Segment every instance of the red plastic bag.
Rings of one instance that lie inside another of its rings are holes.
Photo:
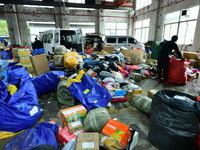
[[[168,76],[168,81],[172,83],[182,84],[186,84],[187,82],[187,75],[186,68],[189,66],[190,62],[189,60],[183,61],[177,58],[173,57],[171,57],[170,60],[170,62]]]

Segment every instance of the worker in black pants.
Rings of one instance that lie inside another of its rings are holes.
[[[170,83],[168,81],[168,73],[170,60],[169,57],[170,54],[174,55],[175,54],[171,51],[175,49],[176,55],[177,56],[181,58],[182,58],[182,55],[176,43],[178,39],[178,36],[174,35],[173,37],[172,35],[171,41],[168,41],[164,43],[159,53],[158,60],[158,66],[157,64],[158,72],[158,83],[159,83],[163,82],[163,80],[161,80],[161,75],[162,69],[164,74],[164,84],[166,85],[170,85]]]
[[[99,36],[98,41],[96,49],[96,51],[97,49],[100,53],[102,49],[103,51],[104,47],[104,43],[101,36],[100,38]]]

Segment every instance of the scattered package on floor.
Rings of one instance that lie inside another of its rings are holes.
[[[78,121],[68,123],[69,133],[73,133],[77,131],[84,130],[83,126],[81,122],[81,121],[78,120]]]
[[[72,139],[76,139],[78,134],[81,133],[85,132],[84,131],[84,130],[77,131],[73,133],[70,133],[69,131],[69,127],[67,126],[65,127],[59,131],[57,137],[58,143],[60,146],[64,146],[66,144]]]
[[[138,109],[143,112],[147,114],[148,115],[150,115],[151,111],[151,105],[152,99],[144,95],[137,95],[133,97],[131,101],[131,104]]]
[[[168,150],[187,150],[191,149],[192,150],[196,150],[197,148],[196,138],[199,133],[200,111],[200,103],[197,99],[197,97],[188,94],[173,90],[165,90],[165,89],[157,92],[154,96],[152,101],[152,105],[150,119],[150,129],[148,134],[148,138],[151,143],[159,149]]]
[[[97,132],[89,132],[85,133],[79,133],[77,137],[76,147],[75,150],[99,150],[99,133]]]
[[[90,111],[89,112],[86,116],[85,120],[84,121],[84,127],[85,131],[90,132],[100,132],[103,128],[107,122],[110,118],[110,116],[106,108],[98,108],[94,109]]]
[[[148,91],[147,95],[148,97],[153,98],[154,94],[158,92],[158,89],[152,89]]]
[[[111,150],[109,149],[114,150],[121,150],[122,148],[119,142],[115,139],[111,137],[103,135],[103,134],[98,135],[100,136],[100,146],[106,149]]]
[[[82,105],[78,105],[76,106],[64,109],[60,111],[61,115],[62,122],[65,127],[68,123],[73,122],[78,120],[83,121],[86,115],[87,111],[87,109]]]
[[[64,56],[62,55],[54,55],[53,58],[53,66],[64,66],[64,59],[63,61]]]
[[[29,81],[22,82],[24,81],[19,82],[19,88],[17,92],[13,95],[8,94],[7,84],[5,84],[5,82],[0,81],[1,85],[1,98],[0,102],[1,106],[0,110],[1,114],[0,127],[0,131],[16,132],[29,128],[35,124],[40,117],[41,113],[40,107],[39,107],[37,95],[33,84]]]
[[[67,74],[66,72],[62,71],[52,71],[45,73],[31,79],[31,81],[34,85],[37,93],[39,95],[54,91],[56,90],[60,80],[60,77]]]
[[[58,126],[59,125],[46,122],[41,122],[34,127],[29,129],[27,129],[13,138],[4,148],[4,150],[11,150],[18,149],[23,150],[21,149],[31,150],[36,147],[41,145],[46,144],[53,146],[56,149],[58,149],[58,144],[56,138],[57,133],[58,135]]]
[[[70,78],[67,83],[67,86],[71,94],[80,101],[82,105],[84,105],[87,109],[89,111],[92,109],[99,107],[106,107],[109,102],[111,98],[111,96],[109,92],[99,84],[98,84],[96,80],[95,80],[84,72],[82,69],[79,73],[79,75],[74,78],[75,79]]]
[[[49,72],[50,70],[48,63],[47,57],[45,53],[37,55],[34,56],[31,56],[30,59],[32,63],[34,70],[37,76],[45,73]]]
[[[61,81],[60,81],[57,87],[57,94],[56,92],[57,99],[62,105],[66,105],[71,107],[74,106],[75,102],[75,99],[71,94],[68,89],[66,85],[67,85],[67,80],[63,80]]]
[[[102,133],[113,138],[114,139],[115,139],[120,143],[122,148],[125,148],[132,134],[130,130],[129,126],[126,125],[122,123],[112,119],[109,119],[109,120],[102,130]]]

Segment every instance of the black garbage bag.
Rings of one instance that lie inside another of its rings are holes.
[[[108,66],[109,64],[109,68],[113,69],[112,70],[117,72],[118,71],[118,67],[116,63],[112,60],[110,60]]]
[[[151,143],[155,146],[161,150],[197,150],[197,145],[195,140],[196,136],[199,132],[200,114],[200,102],[196,100],[196,97],[188,94],[173,90],[162,90],[157,92],[154,96],[152,100],[151,108],[150,123],[150,129],[148,134],[148,138]]]

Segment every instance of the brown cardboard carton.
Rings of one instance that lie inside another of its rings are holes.
[[[64,64],[63,55],[54,55],[53,58],[53,66],[63,66]]]
[[[183,57],[187,59],[197,59],[198,55],[198,53],[194,52],[182,52]]]
[[[114,47],[105,46],[103,50],[110,54],[114,51]]]
[[[77,139],[76,143],[76,147],[75,150],[99,150],[99,133],[95,132],[88,132],[86,133],[79,133]]]
[[[0,42],[0,49],[2,49],[6,48],[5,44],[3,43],[5,42]]]
[[[83,126],[81,122],[82,121],[74,121],[76,122],[72,122],[68,123],[69,131],[69,133],[73,133],[77,131],[83,130]]]
[[[37,76],[45,73],[49,72],[50,70],[48,63],[48,61],[45,53],[42,54],[33,56],[30,57],[30,58],[34,69]]]
[[[144,50],[132,50],[132,54],[131,59],[132,59],[132,63],[137,65],[138,64],[142,63],[143,62],[144,54]]]

